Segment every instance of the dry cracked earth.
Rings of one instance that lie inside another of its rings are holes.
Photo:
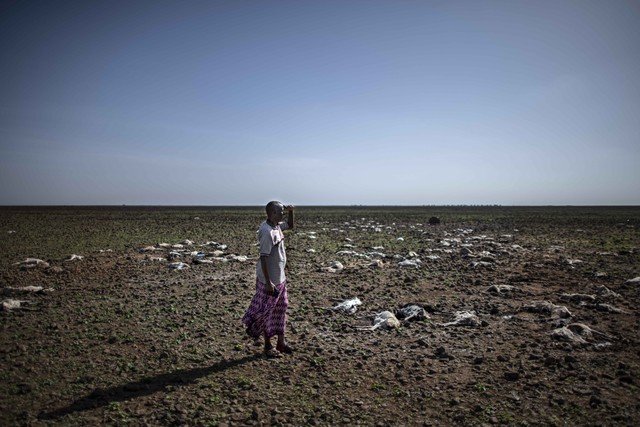
[[[254,291],[257,251],[255,230],[263,219],[260,209],[172,208],[1,208],[0,213],[1,266],[0,425],[180,425],[203,426],[262,425],[515,425],[519,426],[640,425],[640,316],[640,208],[297,208],[297,228],[286,233],[289,291],[288,338],[296,353],[277,359],[264,358],[261,349],[246,336],[240,320]],[[386,310],[401,318],[372,329],[376,315]],[[403,320],[397,310],[408,305],[418,306],[417,316]],[[350,311],[333,308],[356,297],[362,303]],[[439,217],[440,225],[429,225],[431,216]]]

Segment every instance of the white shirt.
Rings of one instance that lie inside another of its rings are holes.
[[[274,226],[265,221],[260,226],[258,232],[258,238],[260,250],[260,256],[266,256],[267,270],[272,283],[276,285],[285,281],[285,276],[286,254],[284,240],[284,233],[281,231],[289,228],[288,223],[283,221]],[[263,283],[267,283],[262,270],[261,260],[258,259],[256,271],[258,280]]]

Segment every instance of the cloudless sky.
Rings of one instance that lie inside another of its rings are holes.
[[[639,205],[640,197],[640,2],[631,0],[441,1],[396,0],[200,1],[38,1],[4,1],[0,7],[0,204],[262,205],[273,198],[296,204],[370,204]]]

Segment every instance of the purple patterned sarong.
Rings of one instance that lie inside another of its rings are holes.
[[[266,333],[267,337],[271,338],[276,335],[284,335],[286,318],[286,312],[288,305],[288,297],[286,285],[286,280],[275,286],[278,293],[277,297],[274,298],[266,293],[265,289],[266,285],[258,280],[256,280],[256,291],[248,308],[242,319],[247,328],[247,333],[254,338],[258,338]]]

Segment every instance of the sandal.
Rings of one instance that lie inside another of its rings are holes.
[[[284,346],[277,346],[276,348],[280,353],[291,354],[294,352],[294,349],[287,344],[282,345]]]
[[[281,352],[271,346],[267,347],[265,347],[264,353],[267,358],[279,358],[283,356]]]

